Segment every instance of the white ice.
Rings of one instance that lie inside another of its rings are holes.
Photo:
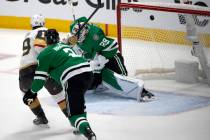
[[[210,107],[209,103],[210,95],[210,88],[208,85],[200,83],[194,84],[188,84],[178,83],[171,80],[157,81],[146,81],[146,87],[154,91],[159,98],[155,101],[150,103],[137,103],[133,100],[118,97],[111,95],[87,95],[87,101],[88,119],[93,129],[97,135],[98,140],[210,140]],[[18,84],[18,71],[19,61],[22,50],[22,41],[27,31],[21,30],[16,30],[0,29],[0,82],[1,86],[0,103],[0,140],[80,140],[85,139],[80,136],[76,136],[71,133],[73,129],[70,125],[68,121],[64,116],[48,94],[43,88],[39,94],[39,96],[43,107],[50,122],[49,123],[50,128],[40,128],[33,125],[32,122],[34,116],[27,107],[22,102],[22,96]],[[192,104],[193,108],[189,108]],[[196,103],[191,101],[196,101]]]

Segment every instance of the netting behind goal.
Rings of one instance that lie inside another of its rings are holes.
[[[174,73],[175,67],[175,61],[183,59],[186,60],[199,62],[199,59],[191,54],[192,46],[192,39],[197,40],[193,37],[196,35],[199,42],[204,48],[205,56],[203,57],[207,59],[207,65],[210,61],[210,9],[203,7],[196,6],[183,4],[163,3],[150,2],[144,3],[137,2],[135,3],[119,3],[117,9],[118,41],[121,48],[122,53],[125,58],[125,63],[131,76],[136,75],[146,76],[159,75],[165,75]],[[187,23],[190,26],[195,27],[196,31],[190,31],[191,36],[186,34],[186,27]]]

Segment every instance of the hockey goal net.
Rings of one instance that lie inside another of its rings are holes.
[[[120,46],[120,50],[125,58],[125,63],[127,67],[128,71],[131,76],[135,75],[139,75],[143,77],[147,77],[164,75],[164,76],[172,74],[173,76],[175,69],[175,61],[182,59],[192,61],[197,61],[199,64],[199,58],[192,55],[193,51],[193,42],[198,41],[204,50],[204,54],[197,51],[197,55],[202,55],[201,59],[205,59],[204,62],[207,66],[210,62],[210,8],[186,4],[165,3],[149,2],[134,2],[132,3],[119,3],[117,7],[117,20],[118,38],[118,42]],[[200,68],[202,67],[200,64]]]

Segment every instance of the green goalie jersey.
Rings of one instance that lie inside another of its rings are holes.
[[[96,53],[100,54],[107,58],[108,59],[112,58],[118,51],[118,44],[114,39],[106,37],[102,29],[97,26],[98,25],[91,24],[87,24],[88,28],[88,32],[83,42],[78,42],[77,44],[84,52],[84,54],[85,58],[89,59],[93,59]],[[85,20],[88,20],[84,17],[82,17],[78,19],[70,26],[70,31],[72,31],[75,25],[79,22],[85,22]]]
[[[58,44],[50,45],[40,53],[37,59],[38,59],[38,66],[35,72],[34,80],[32,84],[32,88],[31,91],[35,93],[39,91],[43,86],[48,76],[52,77],[54,79],[59,83],[63,85],[68,79],[76,75],[80,74],[84,72],[88,72],[92,71],[88,62],[82,57],[78,55],[67,45],[60,43],[56,43]]]

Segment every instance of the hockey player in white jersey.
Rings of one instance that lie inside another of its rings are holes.
[[[31,18],[31,24],[32,30],[26,34],[25,38],[23,42],[23,52],[20,63],[19,74],[19,86],[24,95],[31,87],[32,82],[34,77],[35,70],[37,66],[37,57],[40,52],[46,47],[45,37],[45,33],[47,29],[47,28],[44,27],[45,23],[45,19],[42,15],[36,14],[38,15],[33,15]],[[56,81],[49,77],[48,76],[48,80],[46,82],[45,87],[55,100],[56,101],[63,112],[66,117],[67,115],[65,98],[65,94],[63,92],[62,86],[58,85]],[[35,100],[29,107],[36,117],[37,118],[32,121],[36,125],[45,124],[49,123],[42,108],[38,98],[35,99]]]

